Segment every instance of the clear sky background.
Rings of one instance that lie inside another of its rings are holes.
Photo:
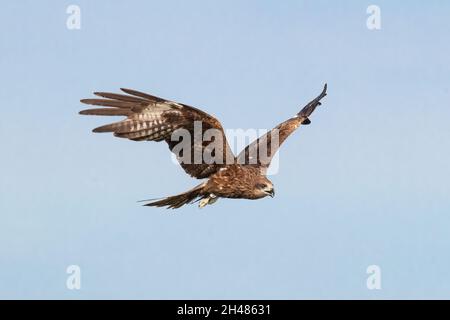
[[[450,95],[450,2],[444,1],[249,1],[76,1],[7,1],[0,12],[0,129],[1,145],[0,172],[0,298],[154,298],[205,298],[298,299],[321,298],[450,298]],[[225,128],[270,128],[298,112],[299,108],[318,94],[326,81],[330,89],[322,107],[312,115],[312,124],[297,131],[281,148],[279,173],[271,177],[278,195],[257,201],[220,199],[215,205],[199,210],[194,204],[175,211],[139,206],[137,200],[180,193],[199,183],[173,164],[165,144],[129,141],[91,133],[91,129],[111,119],[79,116],[80,99],[90,97],[93,91],[116,91],[121,87],[129,87],[202,108],[219,118]],[[366,289],[366,267],[378,264],[382,273],[382,290]],[[81,6],[81,30],[66,29],[66,9],[71,3]],[[82,290],[66,289],[66,268],[70,265],[80,265]],[[366,9],[371,3],[381,7],[381,30],[368,31]]]

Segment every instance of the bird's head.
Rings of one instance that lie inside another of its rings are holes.
[[[265,177],[260,177],[256,182],[255,186],[255,190],[257,194],[260,198],[268,196],[273,197],[275,196],[275,193],[274,188],[272,182]]]

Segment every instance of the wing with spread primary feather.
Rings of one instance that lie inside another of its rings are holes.
[[[172,139],[175,131],[182,129],[190,135],[189,145],[190,155],[178,159],[184,170],[190,175],[200,179],[205,178],[216,172],[226,164],[227,160],[233,162],[235,158],[229,146],[220,122],[212,116],[196,108],[130,89],[121,89],[125,94],[121,94],[102,92],[93,93],[101,98],[80,100],[83,103],[102,107],[84,110],[79,113],[83,115],[118,116],[126,116],[124,120],[94,128],[93,132],[112,132],[116,137],[125,138],[136,141],[166,141],[171,151],[177,154],[174,149],[182,141]],[[203,134],[209,129],[215,129],[214,141],[219,138],[215,146],[214,152],[220,154],[223,161],[214,162],[206,161],[203,156],[205,151],[213,140],[203,140]],[[200,124],[201,139],[194,139],[196,124]],[[202,154],[200,158],[194,155]]]

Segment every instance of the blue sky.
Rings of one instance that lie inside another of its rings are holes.
[[[154,1],[129,1],[121,3],[100,1],[12,1],[2,4],[0,15],[1,38],[0,81],[2,155],[0,159],[0,298],[51,298],[68,299],[111,298],[161,299],[176,298],[327,299],[450,298],[450,148],[449,105],[450,83],[449,2],[441,1],[349,1]],[[271,177],[277,192],[276,198],[253,201],[223,199],[200,211],[195,205],[176,211],[140,207],[135,200],[180,193],[198,183],[173,164],[165,144],[131,142],[91,133],[91,129],[109,120],[77,116],[81,98],[90,97],[92,91],[116,91],[121,87],[129,87],[202,108],[219,118],[225,128],[270,128],[298,112],[299,108],[318,94],[326,81],[330,92],[312,118],[312,125],[299,130],[281,147],[279,174]],[[366,267],[378,264],[382,273],[382,290],[366,289]],[[66,29],[66,9],[71,3],[81,6],[81,30]],[[367,7],[373,3],[381,8],[381,30],[373,31],[366,29]],[[66,268],[70,265],[80,265],[82,290],[66,289]]]

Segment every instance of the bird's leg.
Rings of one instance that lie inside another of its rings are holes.
[[[218,197],[217,196],[213,194],[209,194],[209,195],[201,200],[200,200],[199,204],[199,208],[202,208],[209,204],[211,205],[211,204],[215,203],[218,199]]]
[[[203,208],[204,207],[208,204],[209,200],[209,197],[207,197],[202,199],[201,199],[199,203],[199,208]]]

